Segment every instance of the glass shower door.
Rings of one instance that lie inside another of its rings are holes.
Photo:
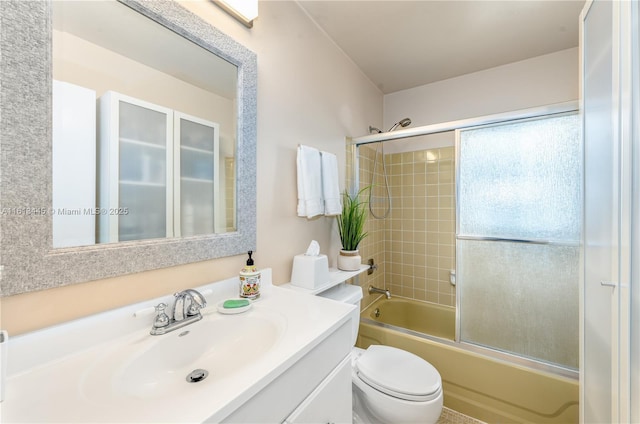
[[[574,370],[578,368],[579,328],[579,276],[581,213],[581,178],[582,156],[578,115],[564,114],[466,129],[457,132],[458,172],[457,267],[459,326],[458,338],[463,341]]]

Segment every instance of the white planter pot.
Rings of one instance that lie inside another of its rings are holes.
[[[345,271],[355,271],[359,270],[362,260],[358,250],[352,251],[340,250],[338,257],[337,265],[338,269]]]

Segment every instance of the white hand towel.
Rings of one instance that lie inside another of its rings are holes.
[[[297,210],[298,216],[310,218],[323,214],[324,210],[324,205],[322,197],[321,159],[319,150],[311,147],[299,145],[297,155],[297,173],[298,203]]]
[[[324,215],[331,216],[340,215],[342,209],[340,201],[340,196],[338,180],[338,164],[336,155],[334,154],[322,151],[321,153],[322,173],[322,184],[324,204]]]

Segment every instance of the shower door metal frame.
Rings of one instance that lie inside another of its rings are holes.
[[[351,161],[351,166],[347,171],[347,179],[351,184],[348,189],[357,192],[359,185],[359,164],[358,159],[360,146],[376,143],[447,132],[492,124],[505,123],[531,118],[575,112],[579,110],[579,101],[570,101],[507,112],[439,123],[392,131],[373,134],[357,137],[346,137],[347,153]]]
[[[637,255],[640,250],[640,107],[640,8],[637,2],[610,2],[587,0],[580,17],[581,96],[584,113],[583,125],[586,152],[585,157],[585,255],[583,290],[581,298],[583,314],[582,320],[580,413],[582,421],[640,422],[640,266]],[[607,257],[608,263],[592,265],[594,257]],[[595,121],[604,129],[598,133],[587,127]],[[593,186],[603,185],[603,180],[607,186],[598,190],[589,188],[589,182]],[[604,166],[600,163],[604,151],[609,154]],[[594,116],[593,110],[606,117],[606,121]],[[608,220],[601,217],[603,209],[609,213]],[[594,92],[594,87],[604,90]],[[589,102],[594,105],[589,112]],[[603,39],[607,45],[600,45]]]
[[[356,137],[346,137],[346,146],[348,158],[351,162],[351,166],[347,170],[347,179],[350,183],[348,190],[357,194],[360,185],[359,172],[359,147],[363,145],[427,135],[461,130],[469,128],[501,123],[505,123],[562,114],[575,113],[579,111],[579,101],[569,101],[537,107],[440,123]],[[579,375],[578,371],[501,351],[460,341],[459,314],[459,298],[456,285],[456,335],[455,342],[469,350],[500,360],[506,360],[530,368],[552,373],[577,380]],[[455,174],[457,179],[458,169],[458,147],[456,146]],[[529,243],[553,243],[553,241],[533,240],[528,240]],[[456,208],[456,228],[459,220],[457,216],[458,208]],[[456,185],[456,203],[458,202],[457,195],[457,182]]]
[[[549,113],[534,115],[501,121],[494,121],[487,123],[455,130],[455,152],[456,198],[456,275],[460,275],[458,268],[459,264],[457,259],[458,253],[458,240],[488,241],[527,244],[578,247],[582,245],[581,239],[568,241],[564,240],[540,239],[529,238],[525,239],[464,235],[460,235],[459,198],[458,186],[460,171],[459,159],[460,149],[460,135],[463,130],[484,128],[499,125],[503,125],[547,118],[579,114],[577,103],[574,108],[566,110],[559,109]],[[579,370],[570,368],[529,357],[520,356],[516,353],[506,351],[461,340],[461,306],[461,297],[458,291],[459,282],[456,282],[456,298],[455,341],[466,346],[469,350],[490,355],[497,358],[510,358],[511,362],[536,369],[575,379],[579,378]],[[583,179],[583,173],[581,169],[581,179]],[[582,268],[582,261],[578,266]],[[582,321],[579,316],[578,322]]]

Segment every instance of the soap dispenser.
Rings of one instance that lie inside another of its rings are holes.
[[[248,251],[249,258],[246,262],[246,266],[242,269],[239,275],[240,283],[240,297],[250,299],[257,299],[260,295],[260,281],[261,275],[254,264],[252,257],[253,251]]]

